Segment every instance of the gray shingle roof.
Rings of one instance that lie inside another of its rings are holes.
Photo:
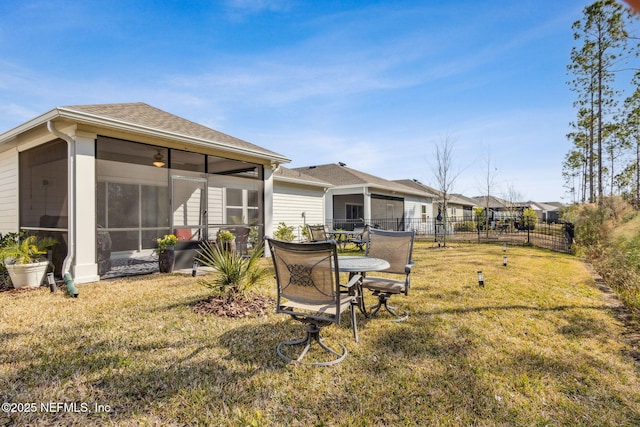
[[[415,180],[409,179],[403,179],[401,180],[395,180],[393,181],[423,192],[432,197],[440,197],[440,193],[439,191],[420,182]]]
[[[419,193],[414,189],[393,181],[388,180],[369,174],[338,164],[326,164],[322,165],[294,168],[293,170],[298,171],[334,185],[335,186],[347,186],[360,185],[412,194]]]
[[[111,119],[130,124],[155,129],[204,140],[228,146],[237,149],[243,149],[269,156],[282,157],[281,155],[248,142],[209,128],[141,102],[135,103],[103,104],[66,106],[57,108],[62,114],[67,111],[74,111]]]
[[[274,174],[274,179],[278,180],[294,182],[298,182],[311,185],[327,187],[331,187],[332,184],[320,179],[297,170],[290,169],[280,165]]]

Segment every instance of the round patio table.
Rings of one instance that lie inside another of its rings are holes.
[[[375,271],[383,271],[390,268],[390,263],[383,259],[364,256],[338,256],[338,270],[341,272],[348,272],[351,280],[352,275]],[[357,283],[357,294],[358,306],[362,313],[367,317],[369,317],[365,307],[363,291],[361,286],[362,280]]]

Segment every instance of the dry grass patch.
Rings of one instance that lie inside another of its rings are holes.
[[[302,335],[302,326],[268,308],[265,313],[235,320],[197,312],[193,306],[209,297],[209,290],[198,284],[198,278],[177,274],[159,275],[81,285],[78,300],[43,289],[22,293],[0,293],[0,398],[7,403],[37,403],[37,412],[0,413],[0,424],[75,425],[478,425],[640,425],[640,395],[638,367],[629,355],[631,349],[624,341],[625,328],[608,305],[580,259],[533,248],[508,248],[508,267],[502,267],[502,247],[487,245],[459,245],[441,250],[418,242],[410,297],[394,297],[393,301],[411,311],[407,322],[389,322],[385,316],[367,321],[359,313],[360,344],[353,341],[347,315],[340,327],[329,327],[322,333],[329,339],[344,343],[350,353],[342,364],[327,368],[313,368],[284,363],[275,353],[277,342]],[[90,410],[45,412],[39,407],[43,402],[85,403]],[[256,290],[261,296],[275,298],[275,283],[272,278]],[[484,271],[486,288],[478,288],[476,270]],[[93,411],[97,404],[110,410]]]

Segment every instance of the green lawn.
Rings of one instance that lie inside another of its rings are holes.
[[[79,285],[80,295],[76,300],[43,288],[30,292],[0,292],[0,401],[7,403],[0,414],[0,425],[286,425],[498,425],[607,426],[640,425],[640,387],[638,365],[630,355],[632,348],[624,340],[626,330],[579,258],[532,248],[508,247],[508,267],[502,265],[502,246],[454,244],[451,248],[431,248],[431,243],[417,242],[410,295],[392,299],[412,314],[406,322],[393,323],[386,316],[369,320],[358,314],[360,343],[353,342],[348,320],[322,331],[329,341],[345,343],[349,353],[343,364],[322,368],[286,364],[275,353],[277,342],[302,335],[303,326],[270,310],[266,316],[230,320],[196,313],[192,305],[208,296],[209,291],[194,278],[176,273]],[[272,276],[257,292],[275,297]],[[486,287],[478,287],[476,270],[484,271]]]

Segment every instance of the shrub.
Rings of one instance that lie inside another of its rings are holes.
[[[202,285],[213,290],[215,294],[228,300],[232,299],[236,296],[244,296],[246,292],[263,280],[267,273],[267,270],[259,265],[259,261],[263,253],[264,247],[262,242],[255,248],[249,258],[244,257],[240,254],[234,251],[224,250],[217,246],[212,245],[208,243],[204,243],[198,251],[197,261],[203,265],[211,268],[217,273],[212,280],[200,282]]]
[[[35,235],[31,235],[21,239],[22,233],[14,233],[13,236],[2,241],[2,246],[0,246],[0,258],[5,264],[9,259],[11,263],[20,264],[29,264],[43,260],[49,248],[53,247],[58,242],[50,237],[40,237]]]
[[[477,224],[473,221],[465,221],[461,223],[457,221],[454,225],[454,228],[456,232],[473,232],[477,230]]]
[[[168,248],[166,247],[175,246],[178,241],[178,238],[173,234],[167,234],[160,238],[156,239],[157,243],[157,248],[154,249],[154,252],[158,254],[162,253]]]
[[[563,215],[563,220],[573,222],[575,226],[576,253],[587,257],[609,286],[613,288],[628,308],[633,312],[636,319],[640,319],[640,214],[633,212],[628,205],[619,198],[611,198],[603,201],[599,206],[594,204],[586,204],[569,208]]]
[[[280,222],[274,234],[274,236],[276,239],[289,242],[295,240],[294,227],[292,226],[287,226],[285,222]]]
[[[474,215],[477,229],[479,230],[484,228],[485,223],[486,219],[485,212],[484,208],[480,207],[474,207],[473,210]]]
[[[526,229],[530,230],[534,230],[536,226],[538,223],[538,217],[536,213],[533,209],[529,208],[525,208],[523,212],[523,224],[525,228]]]

